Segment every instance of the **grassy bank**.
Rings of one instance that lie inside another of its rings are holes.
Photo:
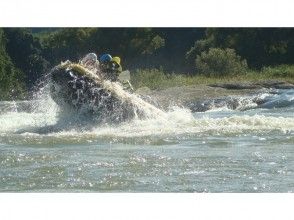
[[[174,74],[165,73],[164,71],[156,69],[151,69],[137,70],[132,72],[131,81],[135,88],[145,87],[149,87],[151,89],[163,89],[171,87],[180,86],[184,86],[204,84],[224,83],[243,82],[255,82],[269,80],[274,80],[285,81],[290,83],[294,83],[294,65],[281,65],[274,67],[266,67],[259,71],[250,70],[243,74],[238,75],[234,75],[228,74],[224,76],[220,77],[214,77],[202,75],[196,75]]]

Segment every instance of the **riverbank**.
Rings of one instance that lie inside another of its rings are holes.
[[[263,90],[280,89],[294,89],[294,84],[285,81],[271,80],[263,80],[265,81],[251,82],[239,82],[221,83],[203,84],[184,86],[177,86],[164,89],[151,90],[146,87],[140,88],[137,92],[144,96],[150,96],[152,100],[155,100],[155,103],[165,109],[171,106],[186,106],[193,102],[198,102],[207,100],[212,99],[219,99],[224,98],[230,96],[246,96],[255,94],[259,91]]]
[[[289,83],[294,84],[294,65],[279,65],[281,66],[269,67],[265,67],[260,70],[248,70],[246,73],[234,74],[227,73],[227,74],[219,76],[215,75],[203,74],[188,74],[172,73],[166,72],[161,69],[139,69],[131,72],[131,81],[134,87],[134,88],[147,87],[153,90],[165,89],[167,88],[181,86],[188,86],[204,84],[205,85],[224,83],[236,83],[255,84],[260,82],[269,81],[271,85],[273,81],[274,82],[285,82]]]
[[[132,71],[131,74],[131,81],[138,94],[150,96],[159,106],[166,108],[171,105],[185,106],[192,101],[201,101],[211,99],[221,98],[229,96],[241,96],[253,94],[262,89],[294,89],[294,65],[279,65],[281,66],[269,67],[265,67],[260,70],[249,70],[245,73],[236,75],[232,74],[228,74],[221,77],[220,76],[198,75],[167,73],[159,69],[148,69]]]

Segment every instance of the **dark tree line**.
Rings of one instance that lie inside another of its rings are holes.
[[[260,68],[264,66],[272,66],[282,64],[294,64],[294,28],[213,28],[207,30],[204,38],[195,42],[194,46],[193,46],[188,53],[188,59],[195,59],[195,56],[200,54],[201,52],[206,51],[210,48],[221,48],[223,49],[228,48],[235,49],[236,53],[247,60],[249,67],[254,68]]]
[[[62,61],[69,59],[75,62],[90,51],[98,54],[107,53],[121,57],[123,67],[132,70],[139,68],[159,68],[169,72],[196,74],[207,70],[205,62],[218,63],[218,57],[224,63],[231,63],[226,61],[231,55],[247,62],[249,68],[257,69],[262,67],[283,64],[294,64],[294,29],[290,28],[176,28],[29,28],[1,28],[0,33],[0,99],[8,99],[12,95],[20,97],[26,90],[31,88],[40,76]],[[216,57],[212,61],[210,57]]]
[[[0,29],[0,100],[9,100],[13,98],[21,98],[24,94],[25,88],[26,90],[25,85],[23,82],[24,78],[24,74],[23,73],[20,69],[16,67],[7,52],[6,46],[7,44],[7,40],[4,33],[2,29]]]

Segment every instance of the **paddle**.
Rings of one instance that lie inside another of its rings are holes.
[[[128,70],[124,70],[126,71],[121,72],[118,77],[118,80],[122,82],[130,81],[130,71]]]
[[[132,90],[133,92],[134,90],[134,89],[131,84],[130,81],[130,71],[128,70],[124,70],[126,71],[121,72],[118,77],[118,80],[122,83],[126,84],[127,83]],[[146,87],[141,87],[136,90],[136,93],[143,94],[149,93],[151,91],[148,87],[144,86]]]
[[[128,70],[124,70],[126,71],[121,72],[118,77],[118,80],[122,83],[126,83],[128,84],[132,91],[134,91],[134,90],[130,82],[130,71]]]

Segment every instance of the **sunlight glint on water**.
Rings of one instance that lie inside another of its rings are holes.
[[[77,126],[74,118],[61,116],[58,107],[45,91],[32,101],[20,102],[0,102],[0,161],[1,167],[0,180],[0,191],[71,192],[75,191],[116,192],[248,192],[292,192],[294,188],[293,182],[294,176],[294,140],[293,91],[289,90],[273,96],[264,104],[264,108],[252,108],[245,111],[232,110],[224,108],[211,110],[206,112],[192,113],[188,109],[176,107],[158,117],[142,120],[135,119],[131,121],[113,125],[109,124],[100,124],[89,127]]]

